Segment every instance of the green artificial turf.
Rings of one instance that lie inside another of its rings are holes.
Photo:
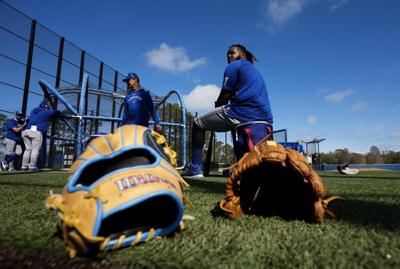
[[[196,180],[187,180],[191,187],[185,190],[185,194],[195,205],[194,209],[185,203],[185,214],[193,216],[194,220],[185,222],[186,229],[173,236],[147,242],[138,246],[102,254],[96,258],[84,258],[80,257],[70,260],[65,253],[64,242],[57,233],[56,225],[58,221],[54,213],[47,210],[44,206],[44,201],[50,189],[59,194],[66,181],[67,173],[62,171],[49,171],[38,173],[0,173],[0,250],[0,267],[65,268],[240,268],[400,268],[400,172],[388,171],[361,171],[358,175],[352,176],[341,175],[334,171],[320,173],[328,188],[328,195],[341,195],[346,199],[334,202],[329,206],[337,215],[336,220],[328,219],[322,224],[308,224],[301,221],[286,221],[276,217],[267,218],[252,216],[246,216],[236,221],[231,221],[221,217],[215,209],[218,201],[224,196],[225,178],[217,176]]]

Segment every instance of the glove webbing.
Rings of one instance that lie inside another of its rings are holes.
[[[170,160],[172,165],[175,167],[177,166],[177,154],[167,143],[166,137],[152,130],[151,135],[156,139],[156,143],[163,146],[164,151],[167,156],[168,156]]]

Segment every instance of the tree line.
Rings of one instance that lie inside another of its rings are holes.
[[[320,153],[320,163],[333,164],[347,163],[360,164],[396,164],[400,163],[400,151],[397,152],[393,151],[384,151],[380,150],[377,146],[371,146],[369,152],[363,154],[351,152],[346,148],[342,149],[338,149],[332,152],[326,153]]]

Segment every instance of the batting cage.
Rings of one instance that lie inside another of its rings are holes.
[[[55,165],[64,168],[69,167],[76,158],[84,149],[90,140],[96,137],[112,133],[115,129],[119,127],[122,116],[124,99],[127,92],[117,89],[113,92],[100,89],[89,81],[88,75],[84,74],[82,84],[75,85],[56,89],[44,80],[40,80],[39,84],[43,91],[45,98],[48,98],[52,107],[64,112],[64,116],[54,120],[48,146],[50,154],[53,154]],[[166,96],[161,97],[151,94],[153,101],[158,112],[165,135],[171,148],[177,153],[178,167],[184,167],[186,163],[187,150],[186,149],[187,140],[186,135],[186,112],[182,96],[177,90],[170,90]],[[150,121],[149,129],[152,129],[154,122]]]

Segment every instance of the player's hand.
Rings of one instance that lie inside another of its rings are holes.
[[[162,134],[162,126],[157,124],[155,125],[154,126],[154,131],[158,132],[158,133]]]

